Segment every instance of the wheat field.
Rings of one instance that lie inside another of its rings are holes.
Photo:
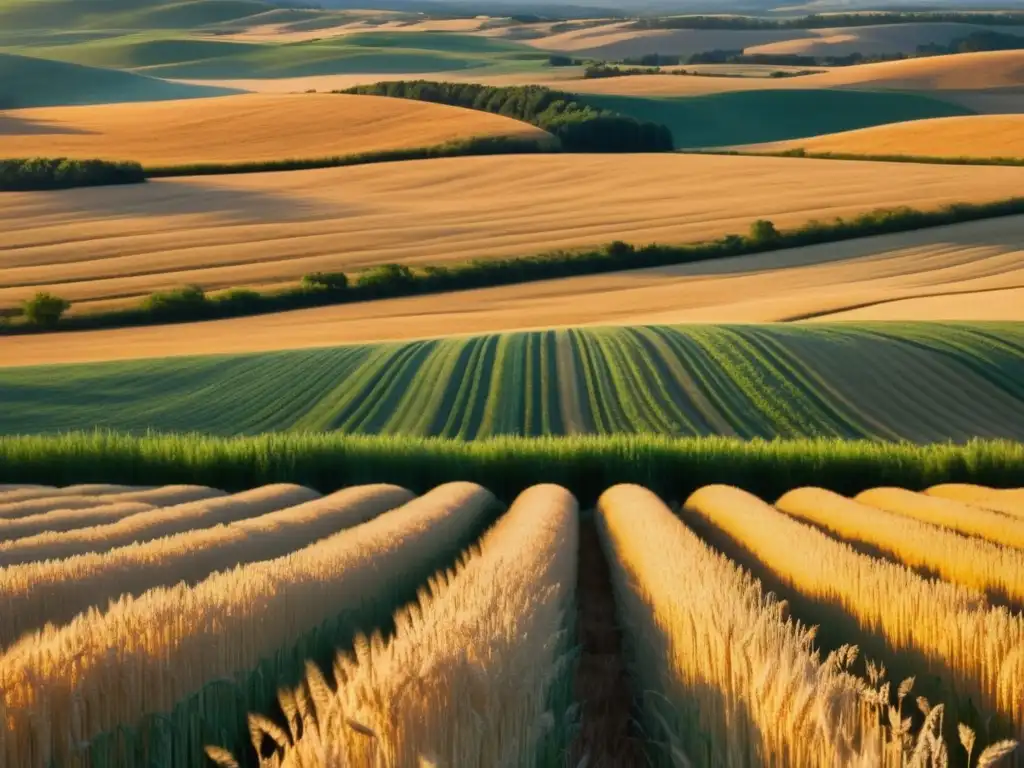
[[[0,569],[0,603],[18,631],[5,624],[0,645],[0,752],[7,765],[89,764],[96,768],[260,765],[264,768],[323,768],[334,765],[564,766],[569,747],[591,765],[612,765],[578,740],[611,692],[582,682],[610,662],[577,634],[577,623],[593,627],[594,594],[577,592],[581,547],[597,546],[610,569],[606,590],[624,635],[621,650],[643,728],[634,735],[655,765],[918,766],[1019,766],[1016,743],[1024,734],[1024,625],[1019,611],[993,605],[982,591],[1000,577],[1006,587],[1023,553],[818,489],[802,488],[786,493],[774,507],[735,487],[706,486],[689,497],[679,514],[641,485],[618,485],[603,493],[591,515],[562,487],[536,484],[516,496],[506,511],[481,485],[450,482],[418,497],[395,485],[354,486],[314,500],[290,499],[282,509],[96,553]],[[1022,493],[974,486],[956,491],[986,498]],[[180,487],[142,490],[152,500],[173,500]],[[5,492],[86,490],[78,488],[11,488]],[[875,555],[856,550],[845,542],[881,547]],[[974,713],[957,700],[965,694],[979,704]],[[589,544],[579,533],[583,525],[597,527]],[[598,698],[581,711],[581,691]],[[939,572],[929,579],[911,569],[919,566]]]
[[[230,354],[324,347],[348,343],[425,339],[578,326],[850,320],[1011,321],[1020,319],[1020,302],[1024,297],[1024,270],[1021,266],[1024,217],[1020,216],[684,265],[461,291],[456,305],[445,295],[390,299],[205,322],[200,325],[142,327],[76,332],[73,346],[62,333],[0,337],[0,367],[94,362],[210,354]],[[773,290],[765,293],[764,280],[770,277]]]
[[[789,151],[799,149],[812,153],[832,153],[854,155],[918,156],[952,158],[1024,158],[1024,114],[1009,115],[985,115],[924,119],[788,141],[741,146],[744,151],[763,152]]]
[[[923,92],[971,105],[971,100],[979,96],[984,97],[974,102],[978,111],[984,111],[985,97],[994,97],[992,112],[1018,111],[1004,108],[1007,103],[1021,104],[1020,89],[1024,84],[1024,50],[959,54],[955,56],[926,57],[833,68],[818,74],[792,78],[720,78],[650,75],[639,75],[573,82],[570,89],[577,92],[641,96],[680,96],[756,90],[826,89],[835,88]]]
[[[154,291],[195,283],[209,289],[291,284],[313,271],[354,271],[389,262],[422,265],[527,254],[612,241],[681,243],[746,232],[754,219],[769,218],[779,227],[798,226],[811,220],[906,205],[925,210],[956,202],[982,202],[1009,198],[1021,190],[1024,168],[938,166],[713,156],[529,155],[515,157],[470,157],[305,171],[155,180],[141,187],[74,190],[49,194],[7,193],[0,217],[0,306],[11,306],[41,290],[50,290],[76,303],[72,311],[129,304]],[[679,194],[699,188],[701,195]]]
[[[298,93],[294,94],[248,94],[189,100],[9,110],[0,119],[0,143],[6,157],[38,156],[137,161],[147,166],[278,161],[293,157],[320,158],[387,150],[426,147],[456,140],[487,136],[544,139],[546,133],[525,123],[484,112],[413,101],[351,95]]]

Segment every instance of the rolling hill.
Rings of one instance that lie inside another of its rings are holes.
[[[365,96],[323,94],[242,95],[217,98],[8,111],[0,120],[0,140],[6,153],[17,156],[53,155],[80,158],[125,158],[151,166],[202,163],[233,163],[281,160],[287,158],[317,158],[393,149],[431,146],[454,140],[485,136],[510,136],[543,140],[548,134],[525,123],[487,113],[421,102]]]
[[[276,6],[257,0],[0,0],[0,28],[8,33],[27,30],[80,29],[186,29],[241,19],[271,10]]]
[[[196,98],[234,93],[231,89],[168,82],[128,72],[96,68],[4,53],[0,53],[0,109],[14,109],[58,105],[75,105]]]
[[[314,271],[354,271],[397,261],[420,266],[484,257],[515,256],[624,239],[635,243],[696,241],[748,230],[753,219],[770,217],[780,228],[902,204],[925,208],[956,202],[988,202],[1021,193],[1024,168],[965,167],[747,157],[559,154],[452,158],[322,170],[154,180],[140,187],[108,187],[43,194],[6,192],[0,220],[0,305],[11,305],[45,288],[81,305],[130,304],[151,291],[197,283],[209,289],[289,284]]]
[[[802,149],[809,153],[830,153],[856,155],[918,156],[952,158],[1024,158],[1024,114],[1008,115],[983,115],[917,120],[790,141],[750,145],[740,148],[747,151],[788,151]]]
[[[588,94],[581,99],[587,103],[637,118],[661,123],[671,128],[677,148],[700,148],[808,137],[828,133],[926,118],[972,114],[967,108],[922,95],[906,93],[877,93],[832,89],[815,89],[785,90],[775,89],[669,98],[599,95]]]
[[[65,36],[53,40],[41,39],[22,46],[8,41],[5,51],[80,64],[130,70],[162,78],[210,80],[246,78],[288,78],[364,72],[418,73],[491,67],[503,64],[521,68],[532,64],[538,72],[548,55],[517,43],[468,35],[434,32],[365,32],[320,40],[315,39],[287,44],[192,36],[183,33],[145,31],[97,36],[76,41]]]
[[[592,324],[642,325],[692,323],[755,323],[807,319],[828,320],[852,311],[873,319],[908,318],[903,306],[921,305],[912,320],[1020,320],[1024,289],[1023,251],[1024,217],[1020,216],[677,266],[553,280],[443,294],[341,305],[201,323],[36,335],[0,337],[0,365],[37,365],[193,355],[259,352],[386,340],[405,340]]]
[[[729,78],[655,75],[642,75],[581,81],[571,85],[575,92],[642,96],[697,95],[712,93],[757,90],[776,90],[845,88],[866,91],[907,91],[942,96],[967,92],[999,93],[1006,90],[1018,93],[1024,88],[1024,51],[1000,51],[928,57],[833,68],[821,73],[795,78]]]

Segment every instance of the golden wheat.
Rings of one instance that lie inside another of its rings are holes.
[[[453,541],[463,538],[491,515],[495,497],[477,485],[462,483],[443,486],[393,511],[279,559],[254,563],[214,575],[192,588],[184,584],[151,590],[138,598],[124,597],[103,614],[93,608],[59,629],[49,628],[21,639],[0,658],[0,687],[5,711],[0,764],[25,768],[44,768],[54,761],[62,765],[76,746],[119,726],[133,724],[147,714],[168,711],[179,700],[214,680],[239,674],[276,651],[292,647],[298,639],[327,620],[388,594],[389,586],[407,569],[428,567]]]
[[[110,503],[78,510],[58,509],[50,512],[9,520],[0,520],[0,542],[44,534],[65,532],[80,528],[111,523],[132,515],[153,510],[155,506],[139,502]]]
[[[29,536],[47,532],[57,532],[114,522],[130,515],[160,507],[185,503],[210,498],[227,496],[225,492],[200,486],[179,486],[164,486],[157,489],[100,495],[96,498],[103,501],[103,505],[76,510],[58,509],[43,513],[14,518],[0,518],[0,541]]]
[[[973,485],[963,484],[940,484],[925,490],[925,494],[931,497],[942,498],[959,501],[972,506],[1000,512],[1018,518],[1024,519],[1024,489],[996,489]]]
[[[305,684],[296,692],[285,691],[280,700],[291,732],[289,741],[260,765],[293,768],[322,768],[327,765],[415,766],[425,759],[436,765],[481,768],[533,765],[544,734],[565,714],[548,710],[551,688],[567,671],[565,626],[575,590],[578,537],[577,502],[567,490],[543,484],[522,492],[506,515],[483,537],[479,550],[468,556],[457,570],[435,577],[416,603],[396,614],[396,636],[385,644],[379,635],[357,642],[354,653],[338,655],[333,671],[339,687],[333,692],[316,666],[310,666]],[[257,715],[251,718],[255,746],[260,750],[268,720]],[[316,717],[307,720],[301,736],[298,700],[309,700]]]
[[[62,497],[85,497],[151,490],[151,487],[140,487],[102,484],[86,484],[57,488],[50,486],[16,485],[3,486],[6,490],[0,491],[0,517],[8,517],[7,510],[8,505],[17,502],[52,498],[56,500]]]
[[[108,601],[124,595],[138,596],[150,589],[180,583],[193,584],[220,570],[226,570],[241,564],[271,559],[296,551],[324,537],[359,524],[412,499],[413,494],[396,486],[372,485],[350,488],[316,500],[226,525],[187,532],[117,548],[104,553],[89,553],[59,560],[29,563],[0,570],[0,649],[24,634],[48,623],[61,624],[93,606],[102,609]]]
[[[82,495],[61,495],[55,496],[49,495],[15,500],[0,504],[0,519],[7,520],[42,514],[57,510],[86,509],[104,505],[110,503],[96,496]]]
[[[623,484],[606,491],[599,500],[596,520],[609,558],[619,617],[628,637],[637,687],[644,691],[643,708],[650,724],[675,758],[685,754],[685,764],[725,766],[768,764],[827,768],[856,763],[882,765],[878,730],[865,703],[862,684],[842,669],[856,652],[845,648],[822,663],[812,645],[813,632],[785,616],[785,608],[742,569],[704,544],[650,490]]]
[[[922,568],[941,577],[984,593],[1024,604],[1024,552],[987,541],[962,535],[947,529],[871,506],[868,494],[862,494],[854,501],[833,492],[818,488],[801,488],[786,493],[777,501],[775,506],[790,515],[822,527],[844,539],[866,543],[878,548],[913,568]]]
[[[991,608],[980,594],[961,586],[922,578],[908,568],[861,554],[804,523],[798,522],[744,491],[726,486],[709,486],[696,491],[685,504],[685,512],[707,520],[730,537],[787,586],[815,600],[837,605],[860,625],[864,632],[880,636],[893,651],[918,651],[926,660],[929,672],[951,681],[960,696],[971,696],[985,712],[1000,714],[1010,722],[1018,739],[1024,733],[1024,617],[1002,608]]]
[[[946,498],[918,493],[901,488],[881,487],[864,491],[855,497],[857,501],[899,515],[923,521],[1013,547],[1024,548],[1024,520],[992,510]]]
[[[50,559],[58,559],[91,552],[100,552],[139,541],[145,541],[189,530],[207,528],[277,510],[321,497],[318,493],[308,488],[291,484],[272,484],[226,497],[206,499],[152,510],[136,514],[113,523],[59,533],[44,533],[0,544],[0,567]]]

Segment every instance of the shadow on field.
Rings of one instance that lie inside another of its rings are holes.
[[[285,191],[244,187],[246,177],[233,177],[205,177],[201,179],[164,179],[150,180],[141,185],[96,187],[85,190],[66,190],[45,192],[49,213],[124,219],[139,217],[165,218],[178,216],[201,215],[220,219],[233,224],[259,223],[264,224],[325,219],[341,219],[368,213],[367,209],[353,200],[332,200],[329,204],[301,193],[289,194]]]
[[[96,132],[65,125],[46,122],[45,121],[0,114],[0,135],[96,135]]]

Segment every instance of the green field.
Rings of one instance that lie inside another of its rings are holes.
[[[691,436],[868,438],[928,442],[982,437],[1020,439],[1024,436],[1024,325],[838,324],[814,326],[715,326],[578,329],[230,356],[199,357],[55,367],[0,369],[0,400],[9,405],[0,415],[0,434],[37,433],[100,427],[136,432],[154,430],[230,435],[292,430],[473,439],[501,436],[648,434]]]
[[[194,98],[228,94],[235,92],[229,89],[172,83],[128,72],[101,69],[0,52],[0,109],[8,109],[64,105],[73,105]]]
[[[273,10],[275,5],[255,0],[0,0],[0,29],[8,32],[30,30],[52,30],[59,25],[61,30],[80,29],[185,29],[239,20]]]
[[[547,59],[547,55],[515,43],[456,34],[371,32],[323,40],[287,44],[249,43],[190,36],[186,33],[155,33],[150,31],[125,34],[62,36],[31,35],[22,40],[14,36],[0,34],[0,43],[7,52],[83,65],[135,71],[157,77],[195,79],[279,78],[367,72],[417,73],[494,68],[539,68]]]
[[[968,109],[927,96],[909,93],[889,93],[818,89],[747,91],[675,98],[581,95],[582,101],[640,119],[658,122],[671,128],[677,148],[699,148],[787,140],[910,120],[974,114]]]

